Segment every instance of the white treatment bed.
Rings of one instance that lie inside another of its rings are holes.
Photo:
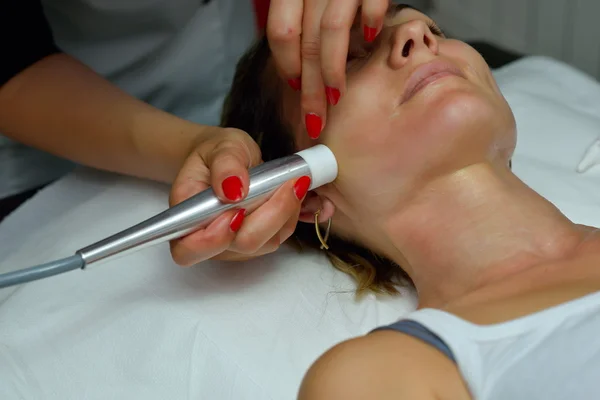
[[[401,298],[368,296],[360,302],[354,301],[352,280],[332,268],[321,253],[298,254],[285,248],[275,254],[245,263],[207,262],[190,269],[178,268],[171,260],[166,243],[121,258],[113,262],[0,291],[0,399],[141,399],[146,400],[161,399],[294,399],[305,370],[322,353],[336,343],[395,320],[416,307],[415,294],[407,290]],[[512,168],[528,184],[551,201],[575,222],[600,226],[600,163],[581,174],[575,170],[600,135],[600,84],[568,66],[545,58],[527,57],[494,72],[518,120],[519,140]],[[71,255],[77,249],[135,223],[166,208],[168,187],[90,170],[82,169],[47,187],[0,224],[0,273]]]

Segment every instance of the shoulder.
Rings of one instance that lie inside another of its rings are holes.
[[[454,364],[439,352],[419,340],[403,334],[391,331],[381,331],[346,341],[335,346],[321,356],[310,368],[304,378],[299,393],[298,400],[328,400],[333,399],[356,400],[360,399],[387,400],[417,399],[430,400],[446,398],[459,399],[469,399],[468,392]]]

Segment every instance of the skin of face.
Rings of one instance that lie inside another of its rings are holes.
[[[505,168],[516,146],[516,124],[509,106],[499,89],[487,64],[477,51],[462,41],[446,38],[429,17],[413,9],[405,8],[398,12],[390,12],[383,29],[374,43],[365,43],[358,28],[353,30],[350,38],[346,88],[337,106],[329,106],[327,124],[318,142],[327,145],[337,157],[339,172],[336,181],[317,190],[318,195],[334,204],[336,233],[352,237],[357,229],[393,213],[430,182],[461,171],[471,165],[485,163]],[[412,74],[429,63],[443,63],[457,69],[460,76],[450,75],[434,81],[406,100],[405,91]],[[306,148],[318,143],[306,137],[300,113],[300,94],[287,89],[283,95],[285,119],[294,127],[298,147]]]

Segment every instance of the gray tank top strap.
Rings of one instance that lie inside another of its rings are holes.
[[[449,358],[452,362],[457,363],[453,353],[449,347],[440,337],[418,322],[410,320],[401,320],[392,324],[374,329],[372,332],[384,330],[392,330],[406,334],[416,338],[426,343],[440,351]]]

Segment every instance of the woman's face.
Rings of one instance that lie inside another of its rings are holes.
[[[478,52],[464,42],[445,38],[431,19],[412,8],[394,6],[390,11],[385,26],[374,43],[364,43],[358,23],[351,36],[347,69],[347,87],[338,104],[329,107],[326,126],[319,141],[332,149],[338,161],[339,174],[335,184],[322,189],[322,194],[330,198],[343,213],[386,213],[428,182],[476,163],[487,162],[507,164],[515,145],[515,122],[509,107],[497,86],[489,68]],[[295,135],[300,148],[311,147],[315,142],[307,139],[299,110],[300,94],[287,89],[284,95],[285,115],[296,129]]]

